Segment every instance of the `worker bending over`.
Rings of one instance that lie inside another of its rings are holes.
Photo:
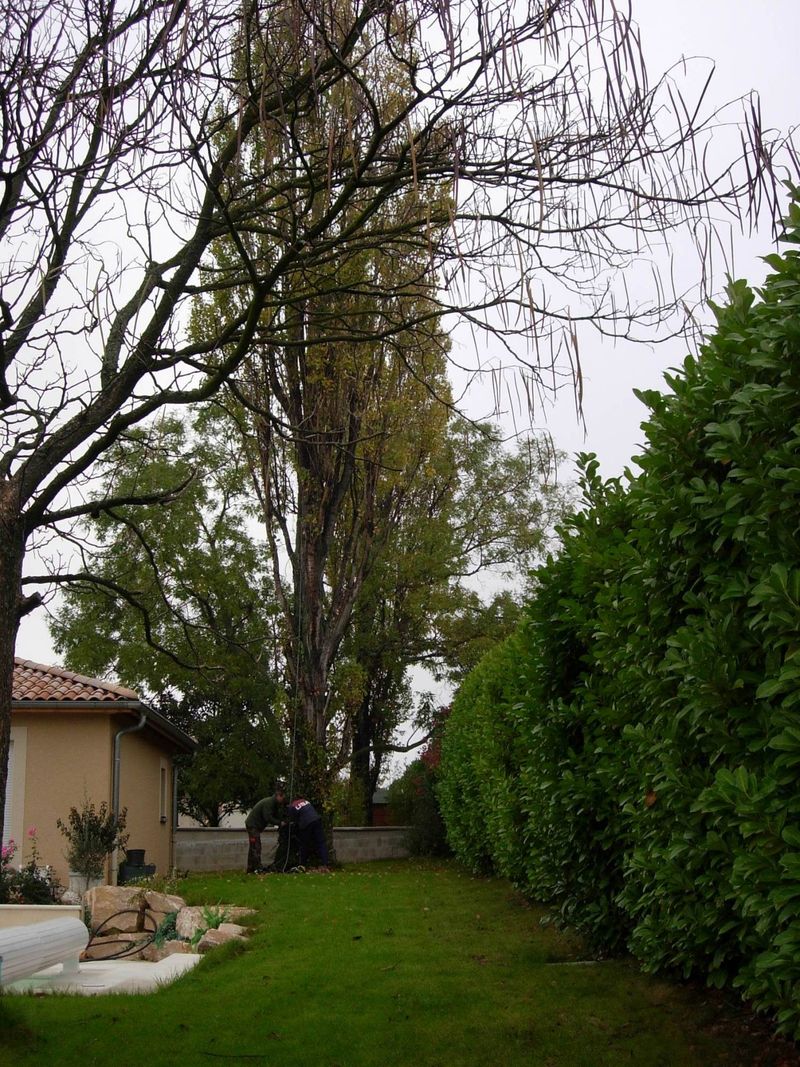
[[[329,856],[321,816],[307,799],[298,798],[291,801],[288,810],[288,815],[290,826],[297,831],[300,855],[300,864],[307,867],[310,854],[314,851],[318,854],[322,867],[329,868]]]
[[[285,784],[281,781],[277,781],[275,785],[275,792],[272,796],[261,799],[253,808],[248,815],[245,822],[248,838],[247,873],[258,873],[262,871],[261,852],[261,834],[268,825],[280,826],[287,818],[286,807]]]

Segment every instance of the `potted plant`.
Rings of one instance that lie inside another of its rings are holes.
[[[129,836],[125,831],[127,810],[123,809],[117,816],[109,809],[105,801],[98,808],[85,797],[81,808],[72,807],[66,821],[57,820],[57,826],[67,840],[68,846],[65,853],[70,873],[70,890],[81,895],[94,885],[103,884],[105,865],[108,857],[117,849],[123,848]]]

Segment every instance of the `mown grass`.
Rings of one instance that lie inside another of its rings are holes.
[[[723,1014],[717,997],[641,975],[629,961],[583,962],[580,945],[542,923],[543,913],[529,906],[502,880],[474,878],[454,864],[407,861],[356,866],[328,875],[269,876],[259,879],[239,875],[191,877],[180,888],[190,903],[229,903],[257,907],[256,928],[247,946],[217,949],[184,979],[150,996],[64,997],[3,997],[0,1001],[0,1064],[36,1064],[167,1067],[213,1063],[335,1067],[519,1064],[540,1067],[610,1067],[630,1063],[643,1067],[664,1067],[767,1064],[763,1038],[754,1038]]]

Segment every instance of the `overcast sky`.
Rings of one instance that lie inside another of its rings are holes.
[[[712,102],[719,104],[755,89],[760,93],[765,124],[785,131],[800,123],[800,75],[796,55],[800,33],[800,0],[670,0],[633,0],[633,10],[642,30],[643,46],[651,78],[684,55],[711,57],[717,69],[709,91]],[[677,341],[652,348],[623,349],[595,342],[581,349],[585,386],[584,413],[587,433],[577,424],[572,398],[565,395],[548,414],[546,424],[558,447],[573,455],[577,451],[596,451],[604,475],[620,474],[643,441],[639,425],[646,412],[631,392],[635,388],[661,388],[664,369],[681,364],[687,348]],[[56,662],[42,611],[23,621],[17,645],[17,654],[40,662]],[[751,240],[736,239],[736,275],[757,284],[765,273],[757,257],[770,251],[770,237],[766,232]],[[489,415],[489,402],[476,393],[471,400],[472,415]]]
[[[706,56],[713,59],[716,68],[708,96],[717,106],[755,89],[760,94],[764,125],[786,131],[800,124],[800,66],[796,57],[800,35],[800,0],[671,0],[667,5],[659,0],[632,0],[633,10],[642,31],[642,44],[651,78],[683,56]],[[585,383],[584,411],[586,436],[576,420],[572,398],[564,395],[546,421],[558,447],[571,454],[581,451],[596,452],[605,476],[620,475],[644,438],[639,426],[647,411],[633,395],[632,389],[662,389],[664,371],[681,364],[688,349],[678,340],[651,348],[640,346],[617,347],[599,342],[585,344],[581,351]],[[751,239],[735,238],[735,275],[759,285],[766,270],[758,258],[772,250],[768,230]]]

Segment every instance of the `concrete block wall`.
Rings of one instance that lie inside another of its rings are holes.
[[[338,862],[352,863],[383,859],[407,858],[410,854],[406,844],[407,827],[343,827],[334,829],[334,845]]]
[[[181,828],[175,831],[174,865],[178,870],[194,872],[245,869],[247,857],[247,836],[245,830],[222,828]],[[334,831],[334,845],[338,863],[358,863],[381,859],[404,858],[408,856],[405,827],[336,827]],[[265,865],[270,862],[277,844],[277,830],[269,829],[262,834],[262,855]]]

